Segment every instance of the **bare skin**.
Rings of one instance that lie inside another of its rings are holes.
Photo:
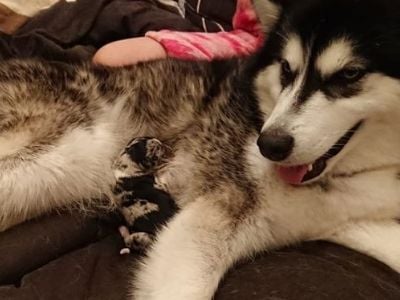
[[[153,39],[146,37],[140,37],[136,38],[132,38],[113,42],[104,46],[97,51],[93,58],[93,62],[96,64],[114,67],[132,65],[141,62],[166,58],[167,54],[162,45]]]

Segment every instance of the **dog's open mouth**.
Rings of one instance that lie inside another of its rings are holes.
[[[305,183],[314,179],[320,176],[326,169],[328,160],[329,160],[339,154],[345,147],[364,122],[360,121],[353,127],[344,135],[323,155],[318,159],[312,163],[303,165],[293,166],[277,166],[277,171],[280,178],[284,181],[289,184],[295,185],[299,185]]]

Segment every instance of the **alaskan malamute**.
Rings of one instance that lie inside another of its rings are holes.
[[[137,136],[154,136],[171,146],[175,154],[163,177],[182,209],[161,232],[137,273],[132,290],[136,300],[203,300],[212,298],[222,276],[238,260],[255,253],[305,240],[324,239],[335,241],[374,256],[400,272],[400,227],[395,220],[400,213],[400,0],[311,0],[271,2],[264,0],[254,0],[268,38],[262,50],[251,59],[223,62],[184,62],[169,60],[140,64],[128,68],[110,69],[88,66],[74,66],[33,61],[17,61],[0,64],[0,225],[1,230],[55,208],[85,203],[95,203],[94,199],[110,195],[114,182],[112,163],[127,142]]]

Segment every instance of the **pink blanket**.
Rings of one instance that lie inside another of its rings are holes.
[[[262,43],[264,37],[255,12],[252,6],[251,0],[238,0],[236,12],[233,19],[233,31],[227,32],[208,33],[202,32],[181,32],[166,30],[148,32],[146,36],[155,40],[162,44],[166,51],[168,56],[177,58],[193,60],[209,60],[227,58],[241,56],[245,56],[255,52]]]

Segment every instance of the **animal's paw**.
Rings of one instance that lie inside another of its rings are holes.
[[[121,249],[120,255],[121,254],[122,255],[131,253],[131,251],[139,252],[143,252],[150,246],[154,239],[154,235],[144,232],[138,232],[130,233],[128,228],[125,226],[121,226],[119,229],[121,235],[124,241],[126,248]]]

